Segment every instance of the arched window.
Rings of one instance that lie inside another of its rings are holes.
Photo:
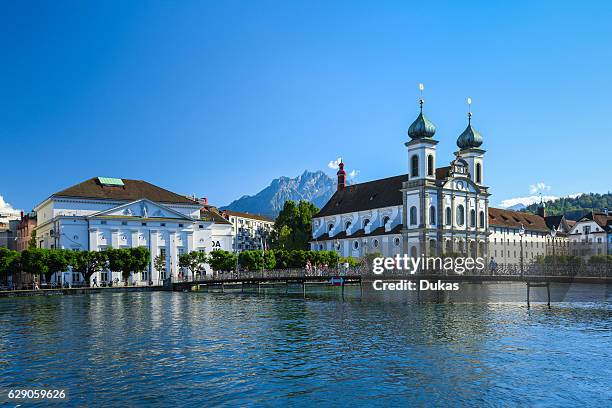
[[[428,155],[428,163],[427,161],[428,167],[428,176],[434,176],[434,160],[433,155]]]
[[[484,228],[485,226],[485,216],[484,211],[480,211],[479,216],[480,219],[479,222],[480,227]]]
[[[347,221],[345,224],[345,230],[348,230],[351,226],[352,225],[351,221]]]
[[[354,241],[353,243],[353,247],[356,251],[359,247],[359,241]]]
[[[450,226],[451,225],[452,217],[451,213],[451,209],[452,208],[448,207],[446,209],[446,225]]]
[[[458,225],[461,226],[463,226],[465,222],[465,210],[462,204],[457,207],[457,212],[456,216],[457,220],[456,220]]]
[[[333,230],[334,226],[333,222],[332,224],[331,222],[328,226],[328,232],[331,232]]]
[[[430,206],[429,213],[429,220],[431,225],[436,225],[436,210],[434,206]]]
[[[396,237],[394,240],[394,242],[395,246],[399,246],[400,244],[400,238]]]
[[[419,160],[417,155],[413,155],[411,159],[411,176],[414,177],[418,177],[419,175]]]
[[[384,216],[382,220],[383,224],[384,227],[388,222],[389,222],[390,218],[389,216]]]
[[[476,181],[477,183],[481,183],[482,181],[482,170],[481,165],[482,164],[478,163],[476,165]]]
[[[374,248],[378,248],[379,244],[379,241],[376,239],[374,239],[373,242],[373,246]]]
[[[410,209],[410,225],[416,225],[417,223],[417,210],[415,206],[412,206]]]
[[[413,258],[417,258],[417,250],[416,246],[412,246],[410,250],[411,257]]]
[[[473,208],[470,212],[470,226],[472,227],[476,227],[476,213],[474,209]]]

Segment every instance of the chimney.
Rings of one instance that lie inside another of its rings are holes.
[[[337,187],[337,191],[344,190],[346,183],[346,173],[344,169],[344,164],[341,159],[339,165],[339,169],[337,173],[337,177],[338,181]]]

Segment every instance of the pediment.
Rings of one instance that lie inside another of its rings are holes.
[[[466,177],[451,177],[444,183],[443,188],[462,192],[477,193],[481,190],[475,185],[473,181]]]
[[[170,208],[146,199],[143,199],[125,204],[106,210],[91,215],[92,218],[99,217],[114,217],[123,218],[130,217],[146,219],[152,219],[156,218],[165,219],[176,219],[191,220],[188,217]]]

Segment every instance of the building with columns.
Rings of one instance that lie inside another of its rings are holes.
[[[347,186],[344,163],[339,164],[337,190],[328,202],[313,219],[311,249],[316,250],[336,250],[343,256],[360,257],[368,253],[382,253],[385,257],[405,252],[411,256],[428,256],[453,253],[467,253],[473,256],[487,256],[489,191],[485,183],[485,151],[480,148],[483,142],[482,136],[472,127],[472,114],[468,113],[468,125],[456,140],[458,148],[448,166],[438,167],[437,145],[439,141],[434,139],[437,127],[423,114],[423,100],[420,99],[420,113],[408,129],[409,140],[404,143],[407,149],[407,174]]]
[[[133,277],[132,284],[160,283],[165,278],[178,276],[178,257],[183,253],[194,251],[210,252],[217,249],[231,250],[232,238],[232,225],[221,217],[202,211],[202,205],[196,201],[140,180],[95,177],[53,194],[35,208],[37,216],[36,239],[39,248],[58,248],[79,251],[83,250],[98,251],[110,248],[147,247],[150,251],[152,259],[148,270]],[[97,276],[98,282],[109,282],[117,278],[122,279],[118,271],[103,271]],[[159,273],[153,266],[153,258],[161,254],[166,260],[166,268]],[[71,274],[61,281],[80,279],[76,274]]]

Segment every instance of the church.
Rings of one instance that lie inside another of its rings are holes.
[[[438,256],[443,254],[458,253],[487,258],[489,193],[485,181],[483,138],[472,126],[472,116],[469,112],[467,126],[457,139],[457,150],[447,166],[437,167],[438,162],[444,162],[437,155],[436,127],[423,113],[423,99],[420,99],[420,112],[408,130],[409,139],[405,143],[407,151],[407,174],[347,186],[344,163],[339,163],[337,190],[326,204],[313,219],[311,250],[335,250],[342,256],[361,257],[370,253],[381,253],[384,257],[407,253],[411,256]]]

